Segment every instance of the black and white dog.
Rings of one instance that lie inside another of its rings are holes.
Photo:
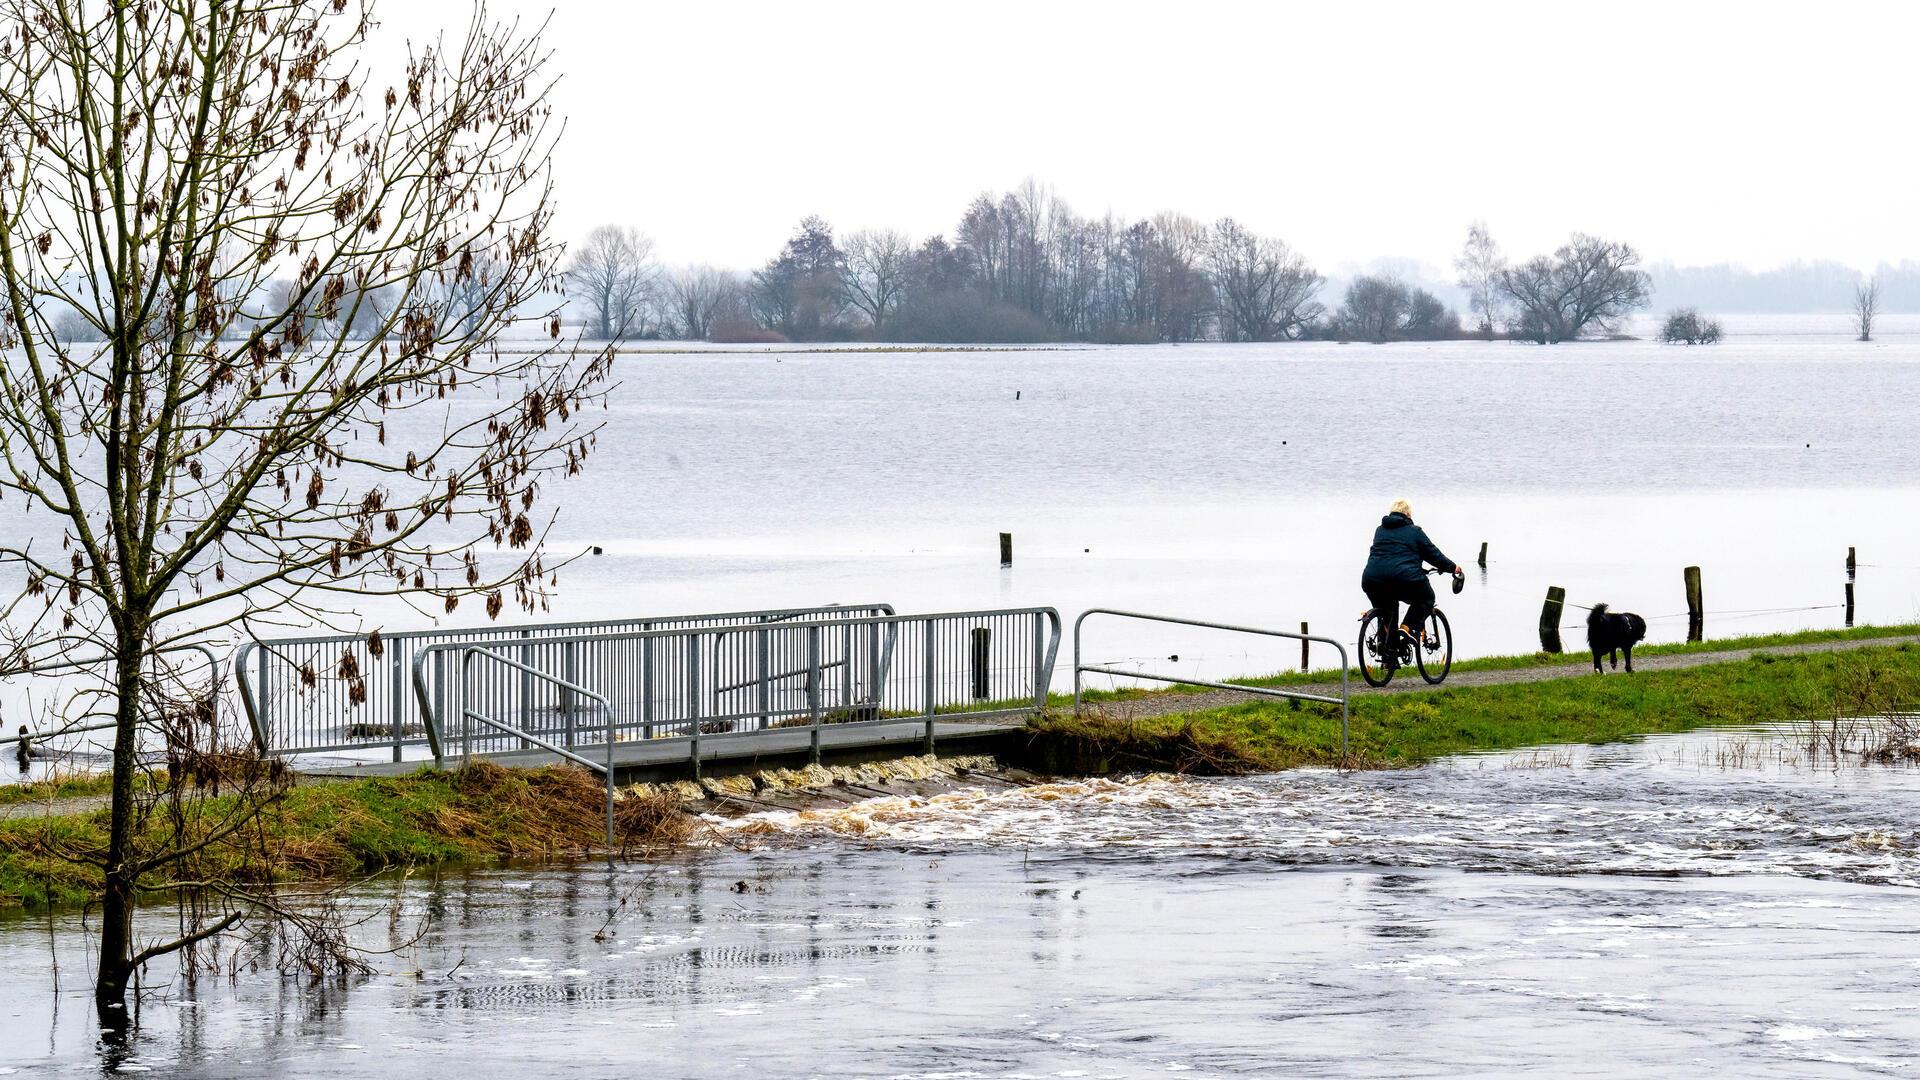
[[[1641,616],[1631,613],[1611,613],[1605,603],[1592,607],[1587,620],[1587,634],[1596,672],[1603,672],[1601,657],[1608,654],[1615,669],[1620,666],[1619,652],[1625,653],[1627,673],[1632,674],[1631,650],[1634,644],[1644,639],[1646,632],[1646,622]]]

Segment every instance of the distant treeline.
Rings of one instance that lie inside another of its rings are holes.
[[[1896,265],[1881,264],[1871,276],[1833,261],[1799,262],[1767,271],[1753,271],[1730,265],[1687,267],[1659,264],[1649,269],[1653,285],[1663,303],[1723,313],[1808,312],[1850,311],[1855,305],[1857,288],[1867,279],[1879,282],[1880,312],[1920,312],[1920,263],[1905,260]]]
[[[571,308],[588,335],[608,340],[651,337],[724,341],[1129,342],[1264,341],[1310,338],[1377,341],[1504,336],[1547,343],[1612,330],[1619,319],[1648,304],[1651,286],[1632,247],[1578,234],[1558,251],[1509,266],[1483,226],[1475,225],[1456,267],[1473,321],[1464,328],[1460,314],[1427,290],[1391,275],[1360,275],[1335,296],[1326,295],[1326,279],[1306,258],[1277,237],[1260,235],[1229,217],[1207,224],[1172,212],[1138,220],[1082,216],[1042,186],[1031,182],[1003,195],[982,194],[964,209],[952,233],[916,241],[895,230],[865,230],[841,236],[822,218],[807,217],[767,263],[745,274],[706,266],[661,268],[644,233],[613,225],[594,230],[577,250],[566,276]]]

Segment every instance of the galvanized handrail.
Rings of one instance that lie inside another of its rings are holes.
[[[930,752],[937,721],[1029,714],[1044,706],[1063,633],[1057,610],[1037,608],[787,620],[776,626],[697,626],[546,638],[523,652],[543,656],[547,665],[529,664],[518,671],[593,670],[600,680],[547,677],[546,683],[567,690],[594,685],[596,697],[612,703],[614,732],[629,728],[642,739],[685,738],[697,774],[703,740],[756,736],[771,727],[807,727],[810,753],[818,760],[822,725],[924,723],[924,740]],[[462,754],[472,752],[471,730],[452,731],[446,720],[468,715],[473,694],[487,694],[502,709],[518,709],[524,721],[509,733],[528,745],[535,715],[553,717],[551,731],[570,730],[572,706],[565,697],[540,702],[526,684],[461,682],[459,703],[448,700],[447,657],[468,651],[521,647],[517,643],[442,643],[419,649],[412,660],[413,690],[438,761],[456,737]],[[795,674],[774,663],[774,656],[804,655],[804,703],[791,701],[803,688],[783,691],[777,703],[768,689],[775,680]],[[730,711],[719,708],[719,688],[735,689],[759,684],[764,690],[752,707]],[[920,657],[881,660],[902,632],[918,633],[925,647]],[[758,638],[757,656],[720,654],[717,643],[742,631]],[[1018,705],[991,694],[994,673],[1017,680]],[[825,675],[840,672],[839,701],[826,702]],[[830,632],[841,657],[828,661],[822,649]],[[855,677],[864,672],[870,681],[856,694]],[[855,640],[866,648],[866,656],[856,656]]]
[[[610,852],[614,842],[615,826],[614,716],[611,702],[589,689],[532,668],[482,646],[465,646],[462,667],[463,686],[469,683],[474,659],[483,658],[600,702],[606,721],[606,761],[603,765],[555,745],[529,732],[514,728],[469,708],[464,708],[464,719],[475,721],[508,733],[604,775],[606,793],[606,842]],[[463,702],[470,697],[463,693]]]
[[[1349,661],[1345,645],[1328,637],[1277,630],[1104,608],[1094,608],[1083,611],[1074,623],[1074,711],[1077,716],[1082,707],[1083,673],[1090,672],[1136,679],[1235,691],[1249,694],[1337,704],[1341,707],[1341,758],[1348,755],[1350,702]],[[1341,664],[1341,692],[1339,697],[1265,687],[1256,687],[1082,663],[1082,628],[1087,619],[1094,614],[1166,624],[1187,626],[1325,644],[1336,648]]]
[[[208,644],[198,642],[161,647],[149,655],[185,652],[197,652],[206,659],[214,692],[211,697],[212,717],[216,727],[219,721],[220,685],[221,670],[218,656]],[[116,657],[100,656],[81,660],[63,660],[35,663],[16,670],[0,671],[0,678],[22,675],[33,675],[90,667],[112,662]],[[113,728],[118,721],[78,726],[67,726],[44,732],[31,732],[24,736],[17,733],[0,737],[0,747],[25,739],[34,742]],[[107,714],[92,709],[77,719]]]
[[[573,634],[691,625],[726,625],[741,631],[796,618],[894,612],[889,604],[870,604],[650,616],[610,620],[414,630],[382,633],[383,656],[376,658],[369,652],[366,634],[335,634],[254,639],[240,643],[232,654],[238,695],[260,748],[284,753],[391,748],[394,761],[403,760],[405,747],[424,745],[439,758],[435,731],[425,729],[425,714],[410,718],[405,687],[412,653],[432,644],[457,643],[528,644]],[[334,658],[322,650],[335,645],[356,653],[367,700],[355,703],[344,698],[341,681],[331,675]],[[319,685],[294,702],[298,710],[276,724],[275,689],[296,686],[303,660],[314,667]],[[351,734],[361,726],[376,734]],[[415,722],[422,724],[418,734],[408,734]]]

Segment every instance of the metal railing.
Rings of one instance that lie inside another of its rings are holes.
[[[531,650],[537,642],[561,637],[704,626],[743,626],[800,619],[833,619],[892,614],[891,605],[874,604],[655,616],[617,620],[407,631],[381,635],[380,655],[374,655],[367,634],[340,634],[245,641],[235,649],[233,661],[240,701],[262,751],[287,754],[390,749],[392,761],[404,760],[410,748],[424,748],[438,759],[441,751],[409,685],[409,674],[420,651],[442,644],[477,644]],[[351,676],[342,676],[343,657],[351,656]],[[520,653],[521,662],[530,662],[531,651]]]
[[[1051,607],[945,613],[781,620],[748,625],[682,627],[515,642],[440,643],[422,648],[413,656],[413,693],[438,757],[499,753],[538,748],[578,751],[591,731],[625,743],[681,740],[697,774],[704,742],[754,736],[775,729],[805,729],[810,756],[818,761],[823,730],[844,726],[919,724],[924,745],[930,753],[937,723],[1030,715],[1044,705],[1061,639],[1061,618]],[[606,724],[582,723],[583,706],[576,698],[583,688],[608,705],[612,717]],[[476,652],[515,658],[513,667],[473,668],[468,658]],[[469,721],[478,714],[497,722],[483,725]],[[680,760],[678,752],[649,759]]]
[[[469,647],[464,650],[462,666],[462,686],[470,686],[476,662],[499,664],[528,677],[559,688],[571,698],[586,698],[599,702],[601,715],[605,718],[604,765],[513,727],[468,706],[463,710],[463,722],[474,723],[513,734],[546,750],[602,774],[606,790],[605,809],[606,842],[610,852],[614,843],[616,787],[614,761],[615,733],[612,726],[613,710],[607,699],[586,688],[525,665],[484,648]],[[473,696],[463,693],[463,700],[471,700]]]
[[[1134,679],[1235,691],[1255,695],[1338,704],[1341,710],[1341,758],[1347,757],[1350,702],[1348,654],[1343,644],[1330,638],[1307,634],[1102,608],[1094,608],[1083,612],[1074,623],[1074,709],[1076,716],[1082,707],[1083,673],[1091,672]],[[1340,658],[1340,697],[1271,687],[1258,687],[1082,663],[1083,627],[1088,618],[1096,615],[1325,644],[1334,647]]]
[[[72,735],[115,728],[117,722],[113,719],[90,723],[84,722],[99,717],[111,717],[111,713],[96,709],[90,709],[54,728],[40,732],[30,732],[24,736],[17,733],[0,736],[0,746],[16,743],[24,739],[36,744]],[[164,647],[151,654],[155,656],[189,652],[199,654],[207,663],[211,694],[212,719],[216,727],[220,721],[221,673],[219,656],[210,645],[196,642]],[[112,663],[115,658],[109,655],[79,660],[62,660],[38,662],[14,670],[0,671],[0,679],[24,675],[44,675],[87,668]]]

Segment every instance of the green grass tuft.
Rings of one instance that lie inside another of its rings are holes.
[[[1463,752],[1559,743],[1599,743],[1708,726],[1826,719],[1862,700],[1862,686],[1899,687],[1920,705],[1920,646],[1907,644],[1827,653],[1769,655],[1691,668],[1472,687],[1447,687],[1416,695],[1361,695],[1352,701],[1348,766],[1404,767]],[[1340,765],[1338,707],[1310,703],[1260,702],[1131,720],[1048,716],[1034,726],[1041,737],[1076,739],[1124,739],[1135,757],[1151,755],[1145,748],[1158,739],[1185,747],[1197,741],[1218,753],[1232,747],[1240,771],[1270,771],[1302,765]],[[1168,767],[1176,767],[1184,749],[1164,755]]]

